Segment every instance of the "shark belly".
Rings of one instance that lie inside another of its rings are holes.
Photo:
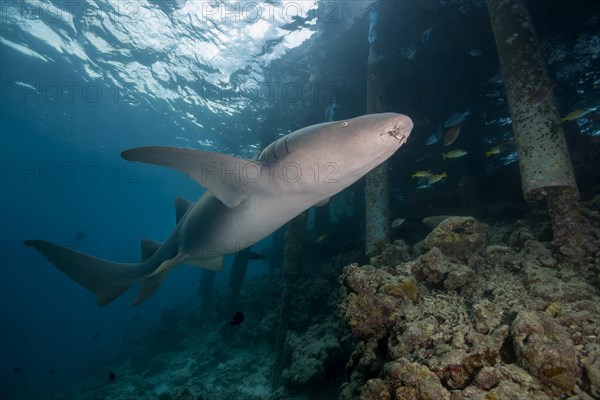
[[[299,214],[314,204],[312,197],[305,194],[298,193],[268,197],[252,196],[234,208],[229,208],[209,193],[205,194],[183,222],[179,236],[181,240],[178,251],[202,266],[202,260],[207,260],[237,252],[254,244],[271,234]]]

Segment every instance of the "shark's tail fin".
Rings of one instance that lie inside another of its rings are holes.
[[[43,240],[26,240],[23,245],[35,248],[62,272],[88,290],[97,295],[97,305],[103,306],[120,296],[136,281],[143,272],[140,264],[117,263],[101,259],[64,247]]]

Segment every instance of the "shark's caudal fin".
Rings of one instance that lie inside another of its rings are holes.
[[[25,240],[24,245],[35,248],[62,272],[88,290],[97,295],[97,305],[103,306],[120,296],[134,283],[140,282],[140,290],[132,305],[138,305],[147,299],[156,291],[167,275],[170,270],[180,264],[183,256],[175,254],[171,257],[157,264],[156,270],[150,272],[141,264],[147,261],[161,248],[162,244],[149,239],[143,238],[141,242],[141,251],[142,263],[138,264],[113,262],[97,258],[50,242],[39,240]],[[178,223],[191,206],[190,202],[181,198],[176,198],[176,217]]]
[[[101,259],[64,247],[42,240],[26,240],[23,245],[35,248],[62,272],[88,290],[97,295],[97,305],[102,306],[114,300],[126,291],[137,279],[137,275],[142,272],[139,264],[117,263]]]

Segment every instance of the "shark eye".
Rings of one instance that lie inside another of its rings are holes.
[[[349,123],[346,121],[345,121],[341,123],[341,126],[345,127],[348,126]]]

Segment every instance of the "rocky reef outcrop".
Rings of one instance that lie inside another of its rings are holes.
[[[558,248],[552,247],[546,216],[535,212],[509,225],[484,224],[471,217],[440,217],[429,235],[412,247],[400,239],[390,244],[363,266],[353,263],[361,254],[340,254],[326,262],[308,262],[294,287],[296,293],[290,314],[281,387],[272,389],[275,335],[282,287],[268,277],[247,281],[237,303],[246,316],[242,325],[232,326],[229,293],[216,293],[215,306],[206,312],[195,306],[167,308],[154,328],[129,338],[119,359],[109,361],[119,378],[108,384],[104,364],[95,370],[93,376],[79,387],[66,387],[63,393],[49,395],[40,399],[128,399],[197,400],[213,399],[272,400],[329,399],[352,400],[430,400],[571,399],[588,400],[600,398],[600,233],[600,198],[584,204],[584,210],[597,233],[587,251],[587,265],[570,265]]]
[[[353,264],[346,266],[340,278],[341,290],[339,313],[352,333],[361,339],[346,366],[348,379],[341,389],[340,399],[440,400],[545,399],[574,398],[587,400],[600,397],[600,292],[599,288],[600,254],[589,254],[587,268],[567,263],[531,224],[521,221],[502,227],[488,226],[471,217],[444,217],[425,239],[411,248],[401,241],[391,244],[364,266]],[[599,243],[588,246],[594,252]],[[598,243],[600,234],[593,239]]]
[[[288,367],[283,370],[282,376],[285,386],[294,389],[303,389],[311,387],[319,387],[327,377],[328,370],[335,366],[337,360],[344,359],[345,351],[342,344],[339,339],[340,335],[340,329],[339,325],[336,321],[319,325],[317,324],[312,326],[305,332],[301,334],[291,331],[288,337],[286,346],[290,354],[290,361]]]

